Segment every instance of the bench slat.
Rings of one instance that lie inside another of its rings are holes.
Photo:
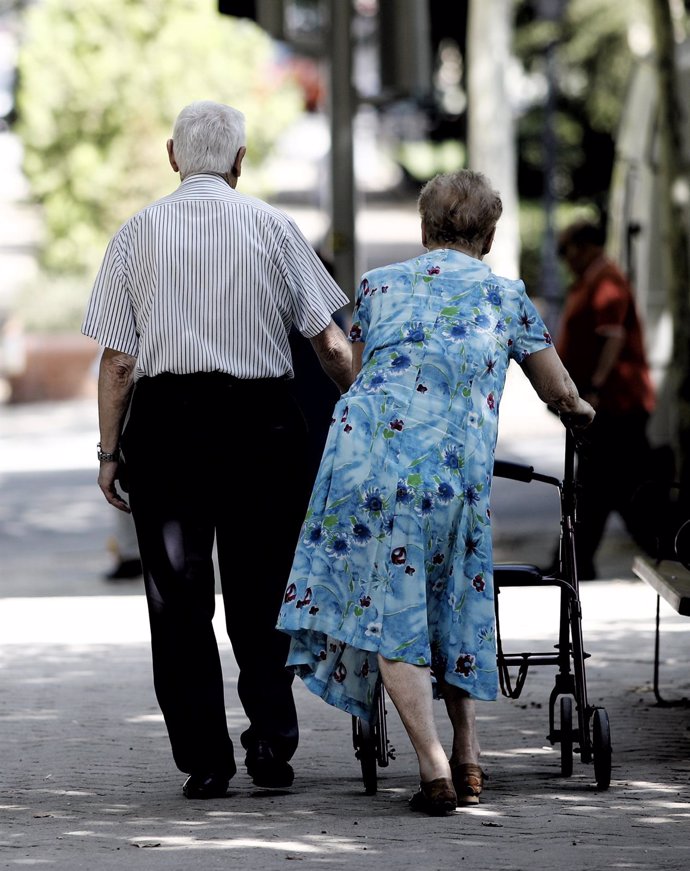
[[[635,575],[647,583],[675,609],[681,615],[690,616],[690,571],[683,566],[680,562],[668,560],[657,562],[641,556],[635,556],[632,567]]]

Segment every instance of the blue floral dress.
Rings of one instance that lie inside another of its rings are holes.
[[[377,674],[377,651],[388,659],[428,666],[477,699],[495,699],[497,688],[492,552],[489,501],[500,401],[509,362],[550,346],[552,340],[521,282],[496,277],[485,263],[454,250],[442,249],[364,275],[354,307],[351,341],[365,343],[362,370],[347,393],[338,400],[277,625],[292,636],[288,663],[314,693],[351,714],[370,719]]]

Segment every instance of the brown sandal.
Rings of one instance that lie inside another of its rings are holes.
[[[479,796],[482,791],[484,784],[484,780],[489,778],[478,764],[470,763],[461,763],[451,767],[452,780],[456,792],[459,805],[479,804]]]
[[[457,804],[457,797],[452,781],[446,778],[438,778],[428,782],[420,781],[420,789],[410,798],[409,805],[412,810],[422,811],[432,816],[443,816],[454,812]]]

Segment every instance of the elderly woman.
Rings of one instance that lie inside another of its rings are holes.
[[[462,171],[435,177],[422,189],[419,200],[425,254],[408,261],[376,269],[363,276],[356,301],[351,332],[355,379],[338,403],[296,552],[278,626],[292,636],[288,663],[316,695],[356,716],[371,718],[374,687],[380,674],[418,756],[421,784],[410,801],[412,808],[434,815],[449,813],[459,804],[477,803],[483,781],[473,699],[494,700],[497,694],[492,551],[489,503],[500,400],[510,359],[519,362],[540,398],[574,426],[586,426],[594,416],[593,408],[580,397],[522,283],[495,276],[482,259],[490,250],[503,205],[482,174]],[[438,738],[432,707],[432,671],[441,691],[454,732],[450,760]]]

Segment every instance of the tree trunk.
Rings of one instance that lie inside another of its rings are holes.
[[[673,380],[672,396],[676,399],[675,450],[684,503],[690,502],[690,266],[688,253],[688,237],[690,229],[687,198],[690,181],[686,158],[688,143],[684,142],[681,124],[683,116],[678,84],[678,73],[671,4],[666,0],[653,0],[651,6],[653,14],[659,82],[662,184],[664,227],[663,241],[665,260],[669,264],[668,279],[668,303],[673,322],[673,349],[670,376]]]
[[[511,278],[519,277],[519,234],[515,126],[507,88],[513,29],[513,0],[470,0],[467,31],[468,148],[468,164],[471,169],[484,173],[501,195],[504,211],[499,224],[493,249],[487,260],[496,273]]]

